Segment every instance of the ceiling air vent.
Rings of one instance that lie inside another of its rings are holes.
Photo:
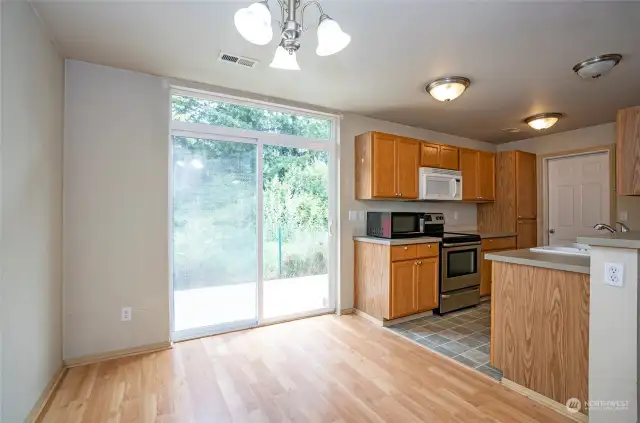
[[[218,60],[224,62],[238,65],[249,68],[253,68],[257,65],[258,61],[248,58],[230,54],[228,53],[221,52],[218,57]]]

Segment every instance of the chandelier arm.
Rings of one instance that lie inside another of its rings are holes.
[[[319,10],[321,17],[321,21],[323,16],[325,16],[323,9],[318,0],[310,0],[302,6],[301,13],[301,20],[300,25],[303,31],[305,30],[304,23],[304,13],[308,5],[316,5]]]

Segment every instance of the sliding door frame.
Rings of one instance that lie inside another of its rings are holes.
[[[171,95],[180,95],[227,103],[231,103],[317,118],[327,119],[331,121],[331,140],[322,140],[283,134],[262,132],[253,130],[175,121],[170,121],[170,214],[169,228],[170,244],[170,313],[171,337],[174,342],[259,326],[267,325],[317,315],[335,312],[337,304],[338,246],[339,235],[338,214],[338,161],[337,152],[339,128],[339,116],[244,99],[179,88],[172,88]],[[256,223],[257,233],[257,306],[256,321],[247,321],[189,329],[175,332],[173,276],[173,136],[257,144],[257,213],[259,217]],[[263,149],[265,145],[314,150],[326,152],[329,159],[328,174],[328,250],[329,257],[328,263],[329,305],[325,308],[268,319],[264,319],[263,291],[264,287],[264,238],[263,217],[264,213],[263,200],[264,196],[263,189]]]

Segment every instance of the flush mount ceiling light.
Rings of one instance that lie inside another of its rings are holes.
[[[438,79],[428,84],[425,89],[431,96],[440,101],[450,101],[455,99],[461,95],[470,84],[470,80],[464,77],[455,76],[453,77],[446,77]]]
[[[597,79],[608,72],[619,63],[622,58],[621,54],[604,54],[606,55],[597,56],[590,58],[574,66],[572,70],[584,79]]]
[[[538,130],[542,130],[547,129],[551,127],[557,123],[557,121],[564,115],[561,113],[541,113],[529,117],[525,119],[525,123],[526,123],[532,128]]]
[[[308,5],[315,5],[319,9],[320,15],[317,32],[318,42],[316,54],[320,56],[326,56],[334,54],[342,50],[350,43],[351,37],[342,31],[338,23],[325,14],[318,1],[312,0],[301,6],[301,0],[278,0],[282,17],[279,23],[281,34],[281,39],[273,60],[270,66],[278,69],[300,70],[296,58],[296,52],[300,47],[299,41],[303,31],[307,29],[303,25],[303,16]],[[250,6],[237,11],[234,18],[234,22],[238,31],[247,41],[259,45],[265,45],[272,41],[273,31],[271,23],[271,14],[267,0],[250,4]],[[299,10],[300,22],[297,21],[297,14]],[[285,54],[292,56],[287,58]]]

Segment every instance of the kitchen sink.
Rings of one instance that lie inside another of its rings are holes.
[[[540,247],[530,248],[530,251],[536,252],[556,254],[560,254],[582,256],[590,256],[589,245],[573,243],[565,246],[544,246]]]

